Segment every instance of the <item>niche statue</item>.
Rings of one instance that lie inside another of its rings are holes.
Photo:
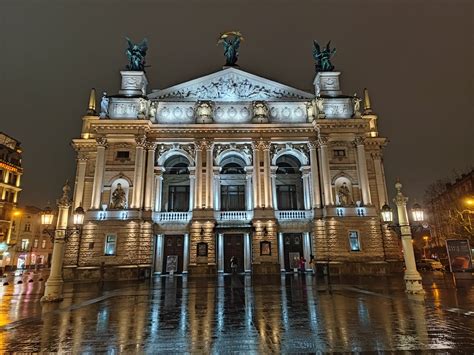
[[[339,188],[337,193],[339,205],[344,206],[345,206],[349,205],[350,201],[350,192],[345,182],[339,187]]]
[[[125,192],[122,188],[121,184],[119,183],[118,182],[116,189],[113,191],[112,196],[111,208],[116,209],[123,209],[127,206],[125,206],[126,202],[126,197]]]

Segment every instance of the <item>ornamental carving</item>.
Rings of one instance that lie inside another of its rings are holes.
[[[318,147],[325,146],[328,144],[328,141],[327,137],[323,136],[319,136],[318,140],[316,141],[318,145]]]
[[[272,158],[274,157],[273,156],[279,153],[283,150],[290,150],[297,151],[308,159],[309,159],[308,154],[309,152],[308,143],[286,143],[284,144],[273,144],[272,147]]]
[[[364,138],[359,136],[354,139],[354,143],[356,146],[363,145],[364,145]]]
[[[96,141],[98,146],[106,148],[107,146],[107,140],[104,136],[100,136],[96,138]]]
[[[196,120],[196,123],[212,123],[213,121],[213,117],[214,103],[211,101],[206,100],[202,100],[197,102],[195,108],[194,107],[194,112]]]
[[[188,98],[195,98],[203,100],[231,100],[240,99],[257,100],[280,99],[296,99],[304,99],[304,97],[283,89],[273,88],[257,84],[246,78],[234,74],[230,74],[213,80],[206,84],[174,91],[166,95],[166,97],[173,97],[185,99]]]
[[[266,123],[268,122],[268,118],[269,110],[267,105],[266,102],[262,101],[253,101],[252,104],[253,115],[252,122],[255,123]]]
[[[141,136],[136,136],[135,139],[137,147],[145,147],[147,142],[146,137],[145,135],[139,135]]]
[[[215,162],[217,165],[217,159],[221,153],[228,151],[232,151],[237,152],[240,154],[244,155],[247,160],[252,164],[252,155],[251,144],[244,144],[230,143],[228,144],[215,144],[214,149],[214,155],[216,158]]]

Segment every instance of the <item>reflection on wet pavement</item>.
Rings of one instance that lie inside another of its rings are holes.
[[[25,276],[34,281],[17,284],[18,276],[0,290],[0,351],[37,352],[69,352],[204,353],[236,352],[247,353],[342,351],[438,350],[449,349],[472,352],[474,348],[474,314],[466,313],[474,310],[474,288],[471,281],[455,288],[452,279],[445,274],[425,276],[425,280],[426,297],[405,295],[401,276],[364,278],[333,279],[330,286],[326,280],[312,276],[292,275],[256,277],[242,275],[211,277],[158,277],[151,281],[98,284],[65,284],[65,301],[58,304],[39,304],[44,285],[38,273]]]

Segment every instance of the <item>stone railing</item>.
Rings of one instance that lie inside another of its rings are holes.
[[[253,217],[253,211],[216,211],[215,213],[215,217],[217,221],[236,221],[241,222],[245,221],[246,222],[250,221]]]
[[[192,217],[192,212],[156,212],[153,216],[153,220],[157,223],[185,223],[189,222]]]
[[[274,212],[278,220],[303,220],[312,219],[313,217],[313,210],[285,210],[287,211],[282,210],[278,210]]]

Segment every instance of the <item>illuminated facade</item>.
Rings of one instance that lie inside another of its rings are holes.
[[[4,133],[0,131],[0,259],[0,266],[4,265],[4,258],[8,256],[9,248],[12,244],[11,239],[12,224],[14,209],[17,203],[18,197],[21,190],[20,184],[23,171],[21,161],[22,150],[20,146],[20,142]]]
[[[81,137],[72,142],[77,155],[77,169],[72,209],[81,206],[87,211],[82,236],[71,236],[67,244],[64,272],[66,278],[89,278],[124,279],[159,273],[212,274],[231,271],[230,259],[235,256],[238,272],[271,273],[294,270],[296,259],[303,255],[308,270],[311,254],[319,267],[329,264],[333,273],[385,273],[401,259],[398,242],[389,232],[380,228],[379,209],[388,200],[381,152],[387,141],[377,133],[377,114],[372,112],[368,93],[364,90],[364,99],[343,95],[339,84],[340,72],[320,72],[314,79],[315,93],[305,92],[249,73],[234,67],[227,67],[212,74],[164,89],[148,91],[145,72],[123,70],[120,94],[102,97],[100,113],[95,111],[95,93],[91,95],[88,114],[84,116]]]

